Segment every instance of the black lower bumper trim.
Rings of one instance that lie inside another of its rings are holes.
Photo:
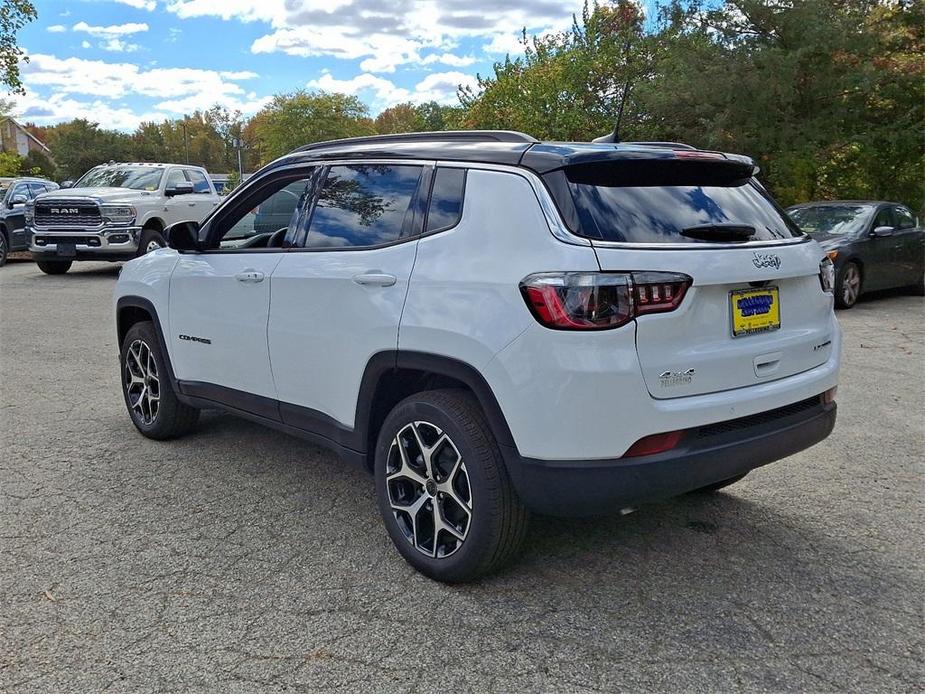
[[[519,457],[511,447],[505,450],[505,457],[514,485],[525,504],[536,512],[564,516],[582,516],[604,514],[641,503],[676,496],[741,474],[804,450],[827,437],[834,427],[837,409],[834,403],[820,404],[790,415],[708,437],[698,436],[696,429],[686,435],[677,449],[655,455],[607,460],[573,461],[546,461]]]
[[[77,261],[125,261],[130,260],[136,257],[137,251],[118,252],[120,253],[106,252],[107,253],[81,250],[77,250],[75,255],[60,255],[55,252],[42,252],[30,251],[34,261],[56,261],[60,262]]]

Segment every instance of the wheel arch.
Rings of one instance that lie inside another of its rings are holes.
[[[143,229],[151,229],[157,231],[162,234],[165,229],[165,224],[163,220],[156,216],[152,216],[145,220],[142,226]]]
[[[475,367],[456,359],[436,354],[402,350],[383,352],[374,355],[368,363],[359,389],[354,433],[359,450],[365,450],[367,466],[372,467],[375,455],[376,441],[385,418],[398,402],[415,393],[440,388],[460,388],[471,392],[479,403],[491,429],[502,449],[516,449],[510,429],[491,387]]]
[[[130,295],[121,297],[117,300],[116,311],[116,324],[118,340],[118,347],[120,351],[125,337],[132,326],[140,322],[149,321],[153,324],[158,341],[158,346],[164,359],[168,373],[168,377],[175,392],[179,392],[177,385],[160,319],[153,303],[144,297]]]

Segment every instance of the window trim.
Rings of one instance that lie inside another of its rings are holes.
[[[322,163],[323,173],[315,189],[304,233],[288,251],[295,252],[345,252],[383,249],[416,240],[424,236],[424,215],[419,208],[423,197],[422,191],[432,183],[434,162],[414,160],[375,160],[353,159],[349,160]],[[360,246],[326,247],[311,248],[306,246],[318,200],[331,167],[346,166],[361,166],[363,165],[374,166],[378,165],[409,166],[421,167],[422,171],[402,223],[402,229],[398,238],[384,243]],[[410,233],[405,234],[406,225],[411,227]],[[410,223],[408,220],[408,211],[412,211]]]
[[[255,180],[251,179],[243,186],[239,187],[227,201],[227,205],[220,206],[205,220],[200,228],[199,237],[200,244],[210,244],[213,239],[220,243],[221,239],[214,239],[218,225],[239,210],[253,208],[255,203],[254,199],[264,190],[282,180],[292,182],[303,178],[312,180],[313,191],[309,206],[313,207],[317,191],[317,176],[320,166],[313,163],[302,163],[271,172]],[[256,248],[206,248],[192,252],[205,254],[220,253],[224,254],[288,252],[296,249],[295,245],[290,247]]]

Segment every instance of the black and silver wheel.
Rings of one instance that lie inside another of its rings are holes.
[[[130,328],[122,344],[121,357],[121,371],[124,399],[132,421],[138,430],[147,437],[155,439],[173,438],[189,431],[198,419],[199,410],[178,401],[167,375],[167,369],[153,325],[149,322],[139,322]]]
[[[147,228],[142,230],[141,236],[139,240],[138,255],[139,257],[146,254],[167,246],[167,243],[163,235],[156,230],[151,228]]]
[[[69,270],[72,264],[72,261],[57,261],[37,260],[36,263],[38,267],[43,273],[53,275],[64,274]]]
[[[377,444],[375,466],[378,503],[386,527],[393,542],[406,561],[423,574],[443,582],[462,582],[475,579],[498,568],[519,550],[526,530],[527,513],[513,489],[496,442],[477,402],[469,393],[459,390],[439,390],[416,394],[399,403],[384,421]]]
[[[9,250],[9,248],[6,237],[5,231],[0,230],[0,268],[6,264]]]
[[[859,298],[861,291],[862,278],[860,267],[854,262],[849,261],[842,268],[838,275],[836,283],[835,303],[838,308],[847,309],[853,307]]]

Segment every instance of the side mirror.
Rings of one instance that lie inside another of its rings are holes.
[[[173,249],[179,251],[198,251],[200,248],[198,235],[199,236],[200,223],[194,221],[178,222],[170,226],[166,230],[166,234],[168,246]]]
[[[893,235],[894,231],[894,227],[890,226],[879,226],[874,228],[871,234],[874,237],[888,237]]]
[[[166,188],[165,195],[169,197],[180,195],[189,194],[193,192],[193,183],[185,181]]]
[[[24,205],[28,202],[27,196],[21,194],[13,195],[9,202],[9,207],[12,208],[17,205]]]
[[[74,181],[72,180],[65,180],[60,184],[60,188],[64,189],[73,187],[74,185]]]

